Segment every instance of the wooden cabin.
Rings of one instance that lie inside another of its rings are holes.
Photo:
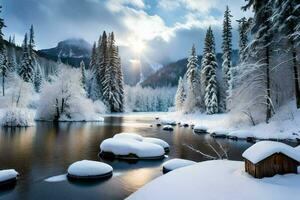
[[[244,152],[243,156],[245,160],[245,171],[254,177],[257,178],[271,177],[278,174],[282,175],[290,173],[297,173],[297,168],[300,163],[300,151],[299,151],[292,147],[283,143],[271,141],[263,141],[257,143],[253,145]]]

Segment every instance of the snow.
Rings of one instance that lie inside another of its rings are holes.
[[[49,182],[59,182],[67,180],[67,178],[66,174],[61,174],[63,175],[59,175],[51,177],[50,177],[44,180],[44,181]]]
[[[144,137],[143,140],[143,142],[146,142],[155,144],[159,145],[164,148],[169,148],[169,144],[163,140],[161,139],[149,137]]]
[[[263,200],[268,199],[277,200],[294,199],[300,195],[299,184],[300,186],[300,175],[293,174],[281,175],[277,175],[270,178],[256,179],[247,174],[244,170],[244,163],[239,161],[215,160],[211,161],[201,162],[190,166],[175,170],[155,179],[144,186],[127,198],[127,200],[136,200],[141,199],[145,200],[160,199],[165,199],[180,200],[184,199],[193,200],[198,200],[199,198],[207,200],[234,200],[238,199],[249,200]]]
[[[82,161],[78,161],[70,165],[68,169],[68,174],[75,176],[81,177],[94,176],[104,175],[112,172],[113,170],[113,168],[109,165],[105,163],[96,161],[86,160],[80,160]]]
[[[246,150],[242,155],[245,158],[255,164],[276,153],[282,153],[299,162],[300,162],[300,153],[294,148],[290,146],[280,142],[270,141],[261,141],[256,143]]]
[[[1,124],[2,126],[11,127],[24,127],[33,126],[34,124],[34,117],[33,111],[26,108],[10,107],[6,109],[0,109],[1,120]]]
[[[18,172],[13,169],[8,169],[4,170],[0,170],[0,182],[2,182],[12,179],[16,178],[19,174],[18,173]]]
[[[119,139],[133,139],[139,141],[143,141],[144,138],[142,136],[135,133],[121,133],[114,135],[113,139],[114,138]]]
[[[170,125],[165,125],[164,127],[163,125],[163,130],[169,131],[173,131],[174,130],[172,126]]]
[[[123,139],[117,138],[111,138],[104,140],[100,145],[100,147],[101,151],[106,152],[110,152],[118,156],[126,156],[132,154],[136,155],[140,158],[144,158],[159,157],[164,155],[165,151],[163,147],[159,145],[148,142],[140,141],[134,139],[128,138],[121,138]]]
[[[189,160],[176,158],[174,159],[169,160],[162,164],[163,168],[164,169],[168,171],[173,171],[173,170],[188,166],[195,164],[196,164],[196,162]]]
[[[158,121],[160,122],[160,123],[164,125],[176,125],[176,121],[171,119],[162,119]]]
[[[194,131],[197,132],[207,132],[207,127],[206,127],[202,125],[198,125],[194,126]]]

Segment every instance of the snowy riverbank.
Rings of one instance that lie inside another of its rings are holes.
[[[279,175],[269,178],[259,179],[255,179],[249,175],[244,170],[244,163],[239,161],[217,160],[219,161],[211,161],[201,162],[195,165],[190,166],[175,170],[152,181],[127,198],[129,200],[136,200],[141,199],[145,200],[149,199],[166,199],[179,200],[184,199],[195,200],[200,199],[211,200],[216,199],[229,200],[236,199],[251,200],[255,199],[258,200],[271,199],[275,200],[292,199],[300,195],[299,184],[300,186],[300,175],[293,174],[283,175],[284,176]]]

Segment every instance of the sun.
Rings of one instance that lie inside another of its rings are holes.
[[[140,55],[145,51],[146,47],[146,45],[144,41],[142,40],[136,39],[138,40],[130,40],[130,44],[129,45],[132,50],[136,55]]]

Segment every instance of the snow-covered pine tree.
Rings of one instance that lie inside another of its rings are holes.
[[[187,87],[187,95],[186,100],[184,106],[184,111],[187,112],[191,112],[195,110],[196,109],[197,99],[199,92],[196,90],[200,90],[200,88],[198,84],[199,81],[198,81],[200,77],[198,77],[198,57],[197,57],[195,45],[193,45],[191,51],[191,53],[188,59],[187,70],[186,75]]]
[[[21,63],[18,74],[19,72],[20,77],[22,77],[25,82],[33,82],[34,76],[34,69],[31,61],[30,60],[28,48],[28,43],[27,34],[26,32],[24,39],[22,47],[23,50],[23,54]]]
[[[218,90],[217,83],[216,70],[218,66],[217,61],[216,63],[215,46],[213,32],[210,26],[206,33],[204,50],[201,67],[201,78],[202,86],[204,89],[204,101],[207,115],[208,114],[214,114],[218,112],[219,111],[218,102]]]
[[[0,17],[0,52],[4,52],[3,51],[5,47],[4,46],[4,42],[3,35],[4,37],[3,31],[2,29],[7,26],[6,25],[5,26],[4,19]],[[0,4],[0,14],[2,11],[2,7]]]
[[[40,66],[36,66],[35,70],[34,79],[34,88],[37,93],[40,93],[42,83],[43,79]]]
[[[177,91],[175,97],[175,107],[176,111],[182,111],[186,97],[185,91],[184,84],[182,77],[180,77],[178,83]]]
[[[84,61],[83,60],[80,62],[81,76],[81,83],[83,88],[86,89],[86,73]]]
[[[124,112],[125,97],[124,88],[124,83],[122,67],[121,63],[121,59],[119,53],[119,49],[117,46],[117,54],[118,58],[117,69],[117,83],[119,99],[119,104],[120,102],[119,108],[119,112]]]
[[[1,56],[0,61],[0,70],[2,77],[2,93],[4,97],[5,95],[5,78],[7,77],[8,69],[8,57],[6,47],[5,45],[0,55]]]
[[[34,30],[33,25],[31,25],[29,33],[28,49],[30,59],[34,62],[35,54],[34,56],[35,43],[34,34]]]
[[[249,40],[248,38],[249,30],[252,18],[246,19],[248,18],[244,17],[236,21],[240,24],[238,26],[239,38],[239,62],[242,63],[245,59],[245,50],[248,44]]]
[[[97,48],[96,43],[95,41],[92,48],[91,59],[89,64],[89,68],[92,72],[94,70],[97,62]]]
[[[223,41],[222,45],[223,55],[222,57],[223,61],[222,66],[224,83],[224,87],[225,91],[220,91],[222,95],[221,96],[219,110],[223,112],[227,111],[227,105],[226,107],[229,92],[231,76],[232,76],[230,72],[231,72],[232,64],[232,31],[231,18],[232,16],[228,6],[226,6],[226,9],[224,14],[223,27],[223,35],[222,33]]]
[[[9,59],[8,67],[9,65],[8,70],[10,72],[15,72],[17,70],[18,66],[16,56],[16,51],[14,46],[12,46],[9,48],[8,61]]]
[[[300,38],[300,23],[299,25],[300,19],[300,0],[275,0],[275,10],[272,17],[274,26],[273,25],[274,30],[279,32],[281,39],[286,39],[289,47],[288,49],[292,56],[292,66],[294,78],[293,83],[294,81],[294,88],[296,103],[297,108],[300,109],[300,98],[299,77],[299,73],[298,69],[299,63],[297,60],[297,46],[299,46]]]
[[[117,48],[115,44],[114,34],[112,32],[110,35],[109,33],[108,44],[108,55],[109,61],[108,59],[108,64],[105,69],[103,85],[103,99],[107,106],[111,113],[112,112],[119,112],[120,110],[120,101],[118,93],[118,86],[116,78],[117,78],[117,71],[119,59],[117,52]]]
[[[256,69],[248,71],[252,73],[247,76],[253,78],[260,77],[252,80],[251,84],[255,86],[260,85],[262,94],[256,93],[257,97],[252,97],[255,99],[262,99],[263,102],[257,102],[262,105],[265,105],[266,115],[266,122],[267,124],[272,116],[273,106],[271,92],[271,73],[270,67],[272,48],[272,40],[273,36],[272,25],[271,21],[272,13],[273,1],[247,0],[248,4],[242,8],[246,10],[253,7],[254,13],[254,25],[252,28],[252,32],[255,36],[254,39],[249,47],[249,50],[251,53],[249,60],[256,63]]]

